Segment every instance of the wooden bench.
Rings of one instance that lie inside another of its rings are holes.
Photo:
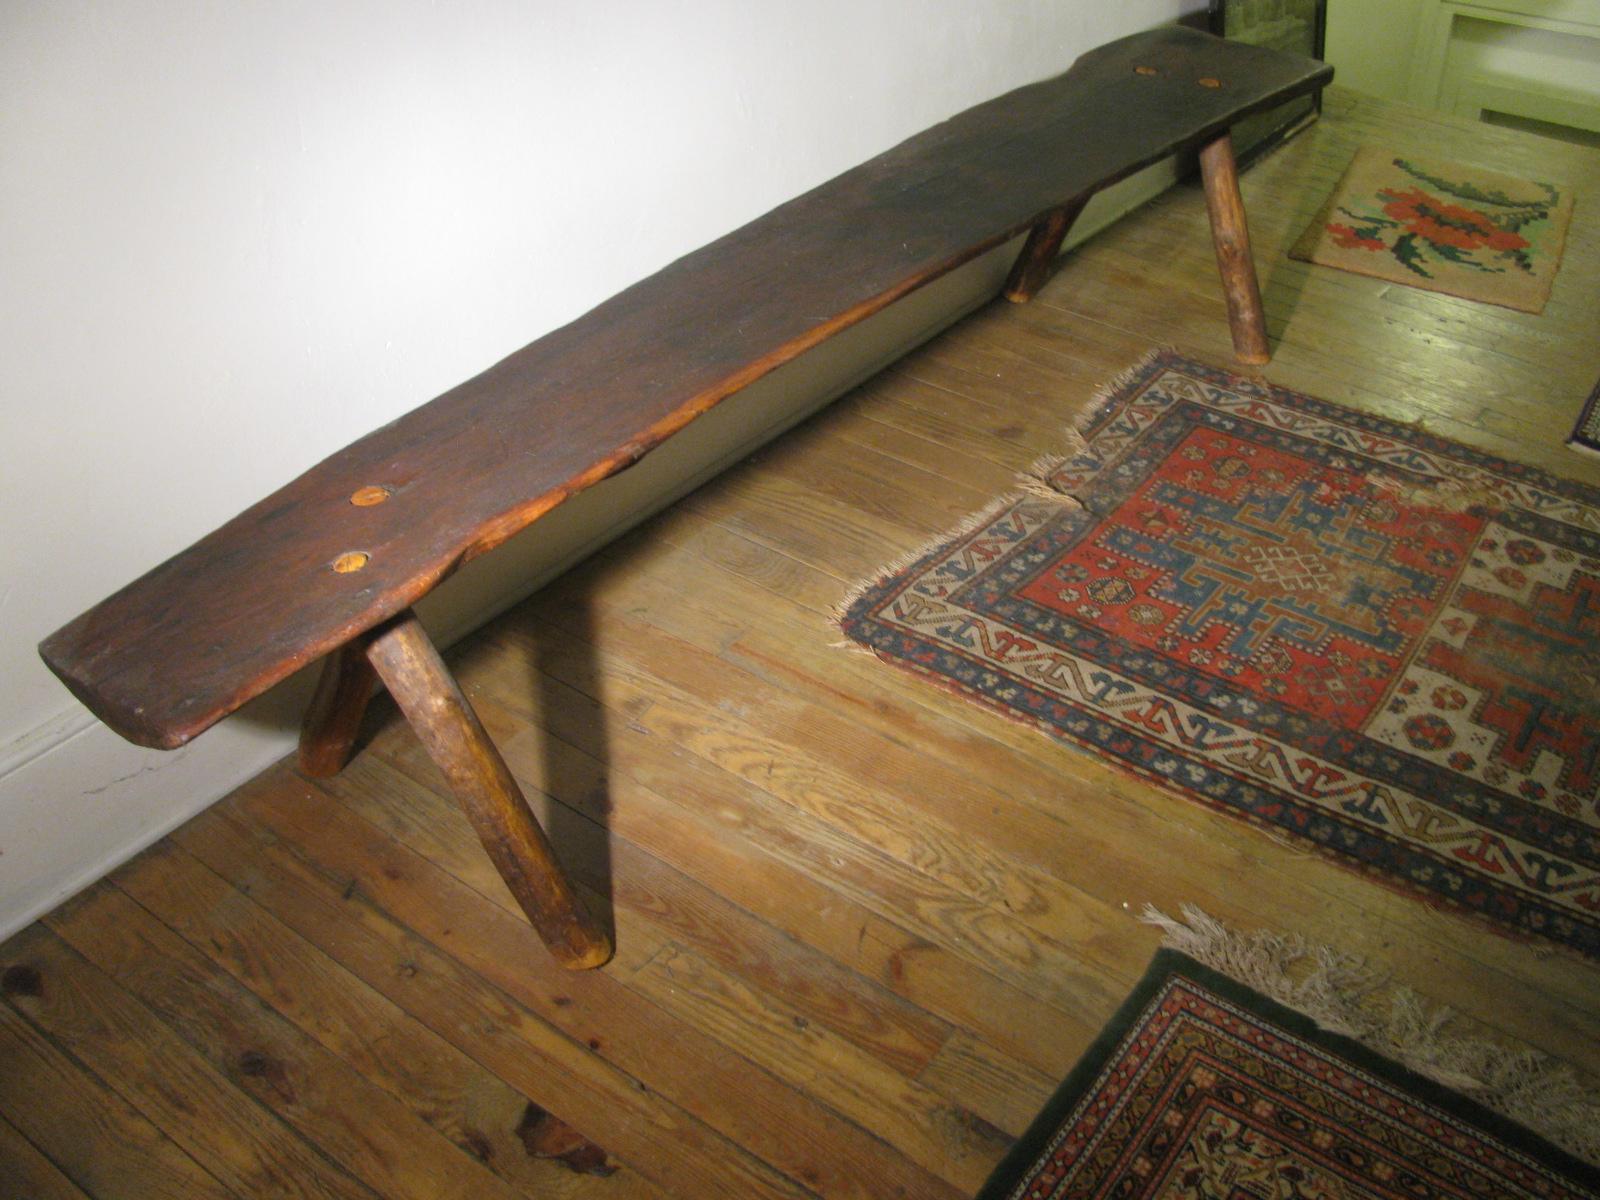
[[[447,777],[502,875],[556,958],[569,967],[597,966],[610,956],[610,940],[573,891],[510,773],[410,608],[463,563],[496,547],[574,494],[626,469],[696,417],[767,372],[965,262],[1031,229],[1004,291],[1026,301],[1045,280],[1071,222],[1095,191],[1178,150],[1197,146],[1235,348],[1244,362],[1267,362],[1268,350],[1228,128],[1241,117],[1324,86],[1333,74],[1324,64],[1175,27],[1125,38],[1083,56],[1062,76],[1014,91],[952,118],[672,264],[434,400],[355,442],[71,622],[41,643],[42,658],[88,708],[119,734],[140,745],[176,748],[318,656],[329,656],[301,737],[300,764],[312,776],[336,773],[346,762],[375,681],[381,680]]]

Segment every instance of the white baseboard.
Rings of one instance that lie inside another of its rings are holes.
[[[10,935],[91,883],[281,757],[292,741],[275,731],[247,721],[227,721],[208,736],[177,751],[165,752],[133,746],[91,717],[88,723],[0,777],[0,938]]]
[[[6,937],[67,899],[293,750],[298,718],[312,684],[311,672],[301,672],[180,750],[167,752],[139,748],[122,740],[82,709],[67,708],[0,750],[0,938]],[[1019,239],[949,274],[770,374],[700,418],[633,468],[567,502],[494,553],[474,561],[419,605],[420,615],[440,645],[447,645],[524,598],[548,580],[798,422],[995,295],[1020,244]],[[1072,232],[1070,247],[1167,188],[1178,176],[1174,164],[1157,164],[1095,197]]]

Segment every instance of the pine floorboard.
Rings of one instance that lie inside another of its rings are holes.
[[[1600,966],[1502,937],[1164,792],[841,646],[829,618],[850,587],[999,496],[1116,374],[1159,344],[1226,366],[1231,352],[1199,188],[1182,185],[1073,251],[1032,305],[985,307],[458,646],[448,657],[590,901],[616,928],[618,956],[599,973],[568,974],[548,960],[420,748],[386,704],[374,706],[361,755],[335,780],[308,781],[286,763],[265,773],[0,948],[0,1193],[44,1197],[701,1197],[957,1197],[972,1193],[1139,976],[1158,939],[1135,915],[1190,903],[1243,927],[1268,926],[1353,950],[1484,1025],[1600,1076]],[[1600,154],[1332,89],[1321,122],[1242,176],[1275,356],[1268,379],[1597,484],[1600,464],[1561,445],[1600,370]],[[1413,148],[1568,182],[1581,198],[1551,304],[1536,317],[1290,261],[1284,255],[1361,143]],[[533,1106],[558,1116],[610,1153],[611,1174],[580,1174],[528,1152],[519,1133]]]

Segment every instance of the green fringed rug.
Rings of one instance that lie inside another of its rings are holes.
[[[1600,1196],[1600,1171],[1488,1107],[1339,1033],[1174,949],[1162,949],[1135,990],[980,1193],[979,1200],[1087,1197],[1127,1200],[1448,1200],[1562,1200]],[[1438,1024],[1412,1009],[1412,1031],[1424,1043],[1416,1060],[1435,1076],[1460,1077],[1512,1111],[1530,1106],[1588,1154],[1596,1143],[1594,1100],[1578,1097],[1570,1072],[1549,1066],[1533,1054],[1438,1040]],[[1169,921],[1169,939],[1259,975],[1261,964],[1281,957],[1282,942],[1265,952],[1190,911],[1190,927]],[[1313,961],[1322,978],[1282,983],[1282,990],[1323,998],[1338,992],[1325,976],[1354,973],[1341,960],[1299,951]],[[1416,998],[1398,992],[1402,1009]]]

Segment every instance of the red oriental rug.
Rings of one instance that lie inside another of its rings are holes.
[[[1304,843],[1424,898],[1600,958],[1600,492],[1383,420],[1161,352],[1129,372],[1085,423],[1082,452],[1037,468],[1038,477],[905,566],[863,586],[840,612],[847,637],[970,698],[1087,748],[1178,793]]]
[[[1573,1200],[1600,1197],[1600,1172],[1495,1113],[1336,1034],[1173,950],[1161,950],[1135,991],[982,1190],[977,1200],[1028,1200],[1065,1197],[1147,1200]]]

